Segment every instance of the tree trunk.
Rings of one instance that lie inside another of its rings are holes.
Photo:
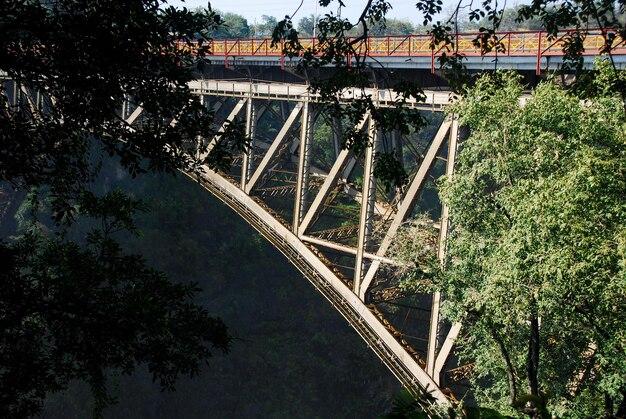
[[[605,392],[605,417],[608,418],[613,418],[613,414],[614,404],[613,400],[609,394]]]
[[[492,336],[498,345],[502,356],[505,362],[509,385],[509,405],[513,406],[517,397],[516,381],[515,379],[513,366],[509,355],[504,343],[500,337],[495,329],[491,328],[491,332]]]
[[[526,369],[528,382],[528,392],[535,400],[539,398],[538,381],[539,355],[540,343],[538,310],[536,301],[534,296],[531,297],[530,308],[531,313],[530,320],[530,335]],[[531,402],[531,407],[534,411],[533,417],[539,417],[538,415],[537,402]]]
[[[622,419],[626,419],[626,389],[622,389],[622,399],[617,412],[616,414],[616,418]]]

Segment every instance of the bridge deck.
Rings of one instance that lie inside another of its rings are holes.
[[[561,32],[555,37],[550,37],[544,31],[498,32],[497,38],[502,50],[482,55],[474,43],[477,33],[455,34],[455,41],[459,53],[465,57],[467,67],[471,70],[487,70],[497,67],[540,72],[548,70],[555,70],[563,65],[563,46],[569,35],[568,31]],[[428,69],[433,71],[438,67],[437,59],[447,52],[441,45],[431,49],[432,39],[430,35],[417,34],[402,36],[381,36],[369,37],[358,44],[356,48],[357,53],[365,55],[367,63],[390,68]],[[290,59],[284,55],[282,43],[272,45],[271,38],[259,39],[216,39],[210,41],[213,63],[226,65],[291,66],[298,62],[299,58]],[[584,42],[584,65],[589,68],[604,45],[606,32],[592,30],[588,32]],[[618,68],[626,68],[626,44],[618,35],[613,44],[612,53]],[[303,47],[315,49],[319,47],[317,39],[305,38],[300,40]]]

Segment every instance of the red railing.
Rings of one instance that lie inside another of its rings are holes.
[[[496,34],[501,52],[494,51],[484,54],[474,43],[478,33],[456,34],[455,39],[458,53],[468,57],[477,56],[536,57],[537,63],[537,71],[539,71],[542,57],[551,56],[562,56],[564,43],[571,32],[563,31],[555,37],[548,37],[545,31],[525,31],[523,32],[508,32]],[[356,52],[365,53],[366,47],[369,56],[378,58],[387,57],[409,58],[414,57],[429,57],[433,71],[437,58],[445,53],[450,54],[444,45],[435,45],[431,48],[433,41],[431,35],[409,35],[405,36],[376,36],[368,38],[356,46]],[[271,39],[217,39],[210,41],[211,54],[217,57],[225,57],[226,67],[230,57],[280,57],[282,65],[285,59],[282,44],[271,47]],[[612,31],[591,30],[586,33],[583,44],[585,49],[584,55],[599,55],[605,44],[605,36]],[[626,55],[626,43],[614,32],[615,37],[612,47],[612,54]],[[312,48],[318,46],[316,38],[305,38],[300,40],[303,48]]]

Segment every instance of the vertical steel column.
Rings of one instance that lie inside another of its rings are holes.
[[[311,140],[313,127],[313,113],[310,108],[309,98],[307,97],[304,102],[303,107],[301,121],[301,129],[299,147],[298,176],[297,178],[296,193],[294,206],[293,231],[297,236],[300,223],[306,212],[306,201],[308,193],[308,189],[310,169]]]
[[[18,92],[18,83],[15,81],[13,81],[13,105],[15,109],[18,105],[18,100],[17,96]]]
[[[333,120],[332,133],[333,139],[333,143],[335,154],[335,158],[339,157],[342,147],[342,143],[343,129],[341,119],[336,116]]]
[[[253,103],[252,95],[248,99],[246,113],[246,134],[250,141],[248,150],[244,151],[242,163],[241,184],[241,189],[245,190],[248,180],[252,174],[252,168],[254,145],[254,140],[256,133],[256,109]]]
[[[441,293],[437,291],[433,294],[428,345],[426,371],[438,385],[440,381],[439,374],[435,374],[435,367],[436,355],[439,338],[440,315]],[[458,136],[459,132],[458,121],[453,115],[448,143],[448,153],[446,165],[446,175],[448,178],[452,176],[454,169],[458,144]],[[442,209],[439,239],[438,256],[440,263],[443,267],[446,253],[445,242],[447,238],[449,223],[449,209],[445,204]]]
[[[379,134],[373,118],[369,118],[368,132],[371,142],[366,149],[365,154],[361,207],[359,225],[359,233],[355,266],[355,271],[353,287],[353,292],[358,295],[360,291],[361,283],[364,273],[364,254],[368,247],[372,230],[372,218],[374,210],[376,191],[376,183],[373,175],[374,167],[374,158],[379,138]]]
[[[391,133],[391,148],[393,153],[395,157],[399,162],[403,163],[403,154],[402,141],[400,132],[395,128]],[[389,191],[389,198],[390,202],[397,202],[397,200],[402,194],[402,187],[397,186]]]
[[[203,142],[203,140],[202,136],[196,136],[196,149],[195,156],[198,160],[200,156],[200,149]],[[199,96],[200,105],[201,104],[204,108],[205,104],[204,95],[201,93]]]

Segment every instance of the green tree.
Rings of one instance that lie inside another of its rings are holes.
[[[262,23],[253,23],[251,33],[253,37],[261,38],[266,37],[270,37],[278,23],[277,17],[266,15],[262,15],[261,19]]]
[[[408,35],[414,33],[414,25],[409,21],[400,19],[390,18],[385,20],[384,24],[377,24],[371,28],[370,35],[374,36],[379,35]]]
[[[246,18],[241,15],[229,12],[223,13],[217,10],[216,13],[220,14],[222,19],[222,23],[218,28],[207,33],[208,36],[219,39],[224,38],[249,38],[251,33],[249,25]]]
[[[464,357],[475,362],[473,382],[480,402],[498,409],[513,408],[530,416],[621,417],[626,413],[626,278],[626,171],[626,124],[620,96],[609,88],[611,72],[607,61],[599,62],[592,96],[576,97],[550,81],[539,85],[522,106],[523,87],[514,73],[500,73],[480,78],[465,98],[450,111],[461,114],[461,122],[470,126],[472,134],[463,144],[456,173],[441,186],[442,201],[449,206],[452,229],[447,245],[448,257],[443,273],[438,274],[433,255],[427,257],[410,248],[403,259],[423,260],[405,276],[411,285],[441,290],[445,297],[444,310],[448,319],[465,323],[465,335],[458,344]]]
[[[519,15],[524,5],[517,5],[510,8],[504,9],[498,26],[498,30],[503,32],[510,31],[535,30],[544,30],[544,25],[541,19],[536,16],[532,16],[527,19],[521,20],[519,19]],[[481,27],[485,28],[490,27],[491,23],[487,17],[484,17],[477,25],[477,30]]]
[[[189,90],[187,83],[194,78],[194,71],[205,63],[207,32],[220,26],[221,18],[212,12],[165,7],[162,1],[137,0],[123,3],[112,1],[65,0],[56,2],[18,1],[0,3],[0,70],[3,76],[0,93],[0,182],[11,185],[18,192],[29,191],[30,217],[39,216],[19,238],[5,237],[0,243],[1,266],[0,301],[0,414],[5,417],[21,417],[36,414],[46,393],[62,390],[74,379],[88,381],[96,399],[97,415],[109,400],[105,378],[111,370],[129,374],[137,364],[145,364],[164,388],[171,388],[178,374],[195,374],[211,355],[211,348],[226,352],[230,341],[225,325],[191,302],[196,286],[170,283],[160,274],[148,268],[140,256],[124,254],[113,238],[123,230],[137,233],[131,220],[134,212],[143,210],[145,205],[116,191],[98,197],[89,191],[105,156],[113,156],[132,176],[151,171],[174,173],[177,169],[199,174],[201,162],[193,157],[199,138],[212,135],[211,114]],[[140,109],[139,124],[131,125],[120,108]],[[208,159],[218,166],[220,159]]]
[[[312,14],[311,15],[303,17],[298,21],[297,27],[298,31],[302,36],[307,37],[313,37],[314,32],[316,16]],[[316,18],[319,20],[319,17]]]
[[[368,27],[368,36],[392,36],[409,35],[415,33],[415,28],[411,21],[393,18],[387,18],[383,21],[377,21]],[[358,36],[362,34],[364,29],[362,25],[357,25],[348,32],[352,36]]]

